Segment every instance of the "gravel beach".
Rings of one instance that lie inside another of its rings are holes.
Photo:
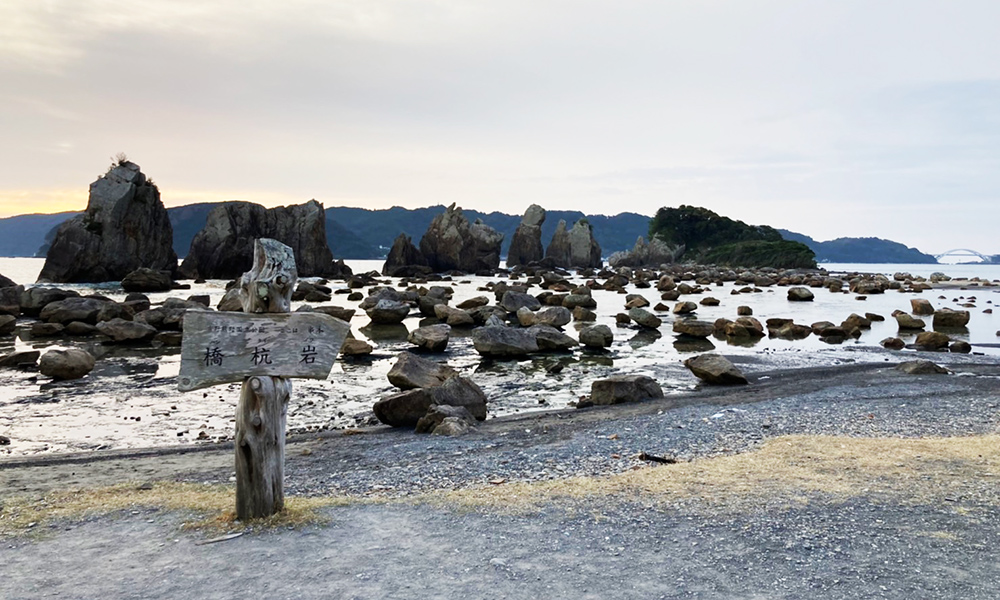
[[[884,353],[886,361],[800,369],[772,369],[765,359],[739,358],[737,363],[752,380],[747,388],[709,388],[638,404],[518,415],[489,420],[472,435],[451,439],[377,427],[349,435],[339,432],[295,438],[288,446],[285,489],[292,495],[346,495],[357,500],[325,511],[330,523],[287,531],[251,532],[232,540],[199,547],[204,535],[179,530],[184,515],[171,511],[138,511],[46,525],[32,537],[6,539],[0,549],[7,597],[138,598],[235,597],[262,590],[287,598],[507,597],[604,598],[908,597],[993,598],[1000,575],[992,540],[1000,531],[1000,493],[990,477],[951,482],[953,492],[936,500],[860,489],[849,495],[776,493],[760,502],[614,495],[545,501],[524,511],[437,501],[453,490],[497,489],[529,482],[557,482],[581,475],[602,479],[642,469],[672,469],[640,458],[641,453],[695,465],[744,454],[781,435],[815,435],[894,439],[993,434],[1000,418],[1000,366],[991,357],[922,354],[952,368],[954,375],[909,376],[893,368],[898,355]],[[36,457],[0,463],[0,481],[5,497],[19,493],[40,494],[57,487],[162,480],[227,483],[232,475],[231,450],[224,446],[87,457]]]

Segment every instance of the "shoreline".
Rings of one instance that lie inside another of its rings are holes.
[[[919,358],[935,360],[965,375],[933,376],[907,376],[892,368],[896,361],[847,364],[820,367],[752,369],[752,361],[742,361],[752,385],[737,387],[709,387],[656,400],[605,407],[554,410],[494,418],[480,424],[477,432],[457,438],[424,435],[384,426],[289,436],[286,451],[286,488],[290,494],[319,495],[332,492],[361,495],[392,490],[405,495],[434,489],[435,480],[409,482],[403,473],[395,473],[392,485],[375,483],[404,458],[410,465],[427,461],[451,471],[462,463],[466,466],[437,483],[486,484],[493,471],[509,471],[504,481],[531,481],[534,473],[530,460],[516,468],[499,464],[507,454],[522,462],[528,452],[551,453],[574,468],[548,473],[555,477],[579,472],[605,476],[643,464],[636,456],[642,451],[659,456],[669,454],[685,461],[714,455],[745,452],[767,438],[784,433],[821,433],[837,426],[845,411],[856,413],[863,404],[898,413],[899,422],[882,431],[867,424],[859,429],[844,428],[848,434],[921,435],[991,433],[1000,421],[1000,392],[994,382],[1000,377],[1000,363],[968,357],[954,363],[940,360],[948,355],[921,352]],[[232,442],[219,444],[103,451],[0,459],[0,488],[4,495],[38,493],[77,486],[90,487],[130,481],[168,480],[228,484],[232,469]],[[721,453],[705,447],[705,435],[714,435],[713,427],[726,416],[748,417],[752,412],[758,428],[732,435],[732,443]],[[927,412],[947,397],[961,398],[978,406],[949,425]],[[639,438],[633,446],[595,456],[591,448],[581,454],[574,450],[582,438],[625,440]],[[895,407],[897,398],[909,398],[910,411]],[[791,405],[817,414],[781,413]],[[803,422],[787,428],[779,423],[784,418]],[[455,455],[451,459],[434,454],[446,451]],[[647,430],[639,437],[632,433],[638,428]],[[979,422],[966,428],[956,423]],[[675,420],[682,428],[668,425]]]

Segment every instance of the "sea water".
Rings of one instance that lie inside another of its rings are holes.
[[[926,298],[934,307],[970,310],[969,330],[952,336],[973,343],[974,353],[987,360],[1000,356],[1000,318],[989,312],[1000,300],[1000,287],[940,287],[918,295],[893,291],[858,300],[856,295],[813,288],[814,302],[788,302],[785,288],[774,286],[756,293],[732,295],[735,285],[729,283],[683,299],[698,302],[707,295],[720,299],[720,306],[698,306],[696,318],[711,322],[720,317],[736,319],[738,306],[748,305],[761,323],[772,317],[790,318],[805,326],[821,320],[839,323],[853,313],[873,312],[885,316],[859,339],[832,346],[813,336],[797,341],[766,338],[740,346],[713,337],[692,344],[672,334],[672,313],[657,313],[665,322],[657,331],[616,326],[615,315],[624,311],[625,295],[595,289],[597,322],[610,326],[616,339],[608,352],[583,350],[510,361],[487,360],[474,351],[469,330],[453,329],[447,352],[437,357],[478,383],[490,399],[490,416],[566,407],[589,392],[592,381],[615,374],[636,373],[653,376],[669,395],[693,390],[699,383],[683,366],[683,359],[711,350],[731,357],[746,370],[831,365],[847,362],[903,360],[912,350],[889,355],[878,350],[881,339],[897,336],[912,344],[916,333],[900,333],[890,313],[897,309],[909,312],[911,297]],[[80,346],[98,356],[98,366],[84,381],[55,383],[30,372],[7,370],[0,373],[0,433],[13,439],[5,452],[14,454],[165,445],[230,439],[238,384],[185,393],[176,390],[179,350],[106,345],[94,338],[31,339],[24,321],[16,335],[0,340],[0,353],[20,349]],[[354,427],[372,423],[371,405],[395,391],[385,376],[400,351],[411,348],[406,339],[408,332],[427,322],[415,314],[398,326],[370,327],[365,313],[359,309],[351,323],[354,336],[368,340],[376,348],[371,358],[338,360],[327,381],[297,380],[287,419],[290,433]],[[1000,280],[1000,265],[825,265],[829,272],[909,273],[926,277],[935,272],[986,280]],[[30,286],[43,265],[43,258],[0,258],[0,274]],[[474,296],[494,297],[485,287],[499,278],[470,276],[439,284],[454,287],[452,306]],[[214,307],[225,293],[226,280],[211,280],[188,289],[148,295],[154,304],[172,296],[207,295]],[[96,292],[120,301],[127,295],[117,283],[58,285],[85,294]],[[356,273],[381,270],[382,261],[346,261]],[[661,300],[654,288],[632,289],[628,292],[644,295],[654,306]],[[358,304],[337,293],[329,304],[358,309]],[[961,361],[971,357],[944,354],[939,361]],[[575,338],[579,324],[573,322],[565,328]],[[333,281],[331,287],[344,289],[343,282]],[[549,372],[557,364],[564,368],[558,373]],[[574,276],[573,283],[582,284],[585,280]]]

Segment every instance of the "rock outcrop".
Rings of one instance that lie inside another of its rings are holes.
[[[684,246],[674,247],[654,237],[648,244],[641,235],[631,250],[615,252],[608,259],[608,264],[612,267],[657,267],[667,264],[673,264],[684,252]]]
[[[166,210],[161,201],[158,189],[141,171],[138,165],[123,159],[104,175],[91,184],[87,210],[60,226],[48,251],[45,263],[38,278],[39,282],[71,282],[76,283],[120,281],[128,274],[142,267],[174,273],[177,266],[177,257],[173,249],[173,230]]]
[[[405,277],[412,277],[418,275],[428,274],[433,271],[428,264],[427,260],[420,251],[412,242],[410,237],[402,232],[395,240],[381,271],[384,276]]]
[[[506,263],[508,267],[520,265],[524,265],[543,260],[544,254],[541,238],[541,227],[546,217],[546,211],[540,206],[532,204],[525,212],[518,227],[512,237]]]
[[[439,272],[454,270],[470,272],[493,270],[499,266],[501,245],[504,235],[479,221],[470,224],[459,208],[453,203],[445,212],[435,217],[419,242],[420,251],[434,271]]]
[[[254,241],[259,238],[272,238],[292,248],[299,277],[332,276],[336,274],[332,254],[327,243],[325,214],[322,203],[312,200],[303,204],[266,209],[262,206],[247,202],[226,202],[213,209],[208,215],[205,227],[193,238],[190,249],[180,268],[181,275],[188,278],[223,279],[238,278],[252,267]]]
[[[552,259],[556,266],[567,268],[575,267],[582,268],[599,268],[602,264],[600,247],[593,235],[592,226],[584,219],[579,219],[571,229],[567,230],[565,221],[560,221],[545,254],[546,258]]]

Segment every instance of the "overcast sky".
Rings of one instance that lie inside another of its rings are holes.
[[[157,182],[167,206],[239,198],[272,206],[316,199],[328,206],[415,207],[455,202],[464,207],[521,214],[529,204],[607,214],[630,211],[651,215],[659,206],[698,205],[744,221],[790,229],[824,240],[846,236],[883,236],[932,253],[959,247],[1000,254],[1000,1],[978,1],[586,1],[178,0],[0,0],[0,215],[84,209],[88,186],[123,151]]]

